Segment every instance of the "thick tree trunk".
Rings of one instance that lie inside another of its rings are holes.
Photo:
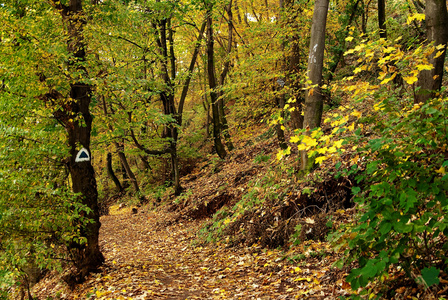
[[[217,153],[220,158],[225,158],[227,154],[223,144],[221,138],[222,129],[220,119],[219,106],[218,95],[216,91],[217,84],[216,80],[214,60],[214,40],[212,22],[212,7],[207,8],[207,65],[208,77],[212,110],[213,122],[213,137],[214,141],[215,149]]]
[[[91,98],[91,87],[81,80],[70,84],[70,92],[65,102],[59,110],[55,111],[54,116],[64,125],[68,135],[68,144],[70,149],[68,161],[68,167],[72,182],[72,189],[74,193],[79,193],[81,202],[92,211],[84,216],[92,220],[81,229],[81,235],[86,238],[86,243],[73,242],[68,246],[77,270],[76,274],[70,274],[66,279],[71,284],[84,280],[85,275],[90,271],[95,269],[104,262],[104,258],[99,249],[98,239],[100,226],[97,187],[94,170],[91,162],[90,139],[93,119],[89,109]],[[68,63],[68,70],[80,72],[87,78],[87,73],[82,65],[86,58],[85,45],[83,38],[83,29],[86,21],[83,15],[82,0],[70,0],[68,6],[63,4],[59,1],[53,0],[52,4],[60,13],[64,22],[68,36],[68,51],[72,56]],[[81,146],[88,151],[88,159],[80,161],[76,159]]]
[[[427,0],[426,3],[425,13],[426,17],[426,35],[428,42],[434,42],[434,46],[442,45],[444,47],[436,51],[430,56],[430,63],[435,67],[431,70],[425,70],[419,73],[418,85],[420,89],[417,94],[415,100],[414,98],[415,103],[425,102],[434,97],[437,91],[441,88],[446,51],[448,39],[448,16],[446,4],[446,0]],[[443,51],[443,54],[436,58],[434,57],[438,51]]]
[[[329,3],[329,0],[316,0],[314,9],[312,25],[307,73],[308,79],[311,83],[307,85],[305,100],[304,121],[303,127],[308,131],[316,127],[320,127],[323,108],[323,95],[321,91],[325,38],[326,22]],[[302,151],[301,155],[302,161],[301,170],[308,170],[312,164],[308,161],[307,151]]]

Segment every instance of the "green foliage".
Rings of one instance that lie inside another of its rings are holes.
[[[267,162],[271,159],[271,156],[269,155],[264,154],[264,152],[261,153],[254,157],[254,163],[259,164]]]
[[[66,131],[53,117],[72,100],[63,96],[50,100],[43,95],[47,93],[66,95],[72,83],[79,82],[81,74],[67,71],[71,58],[67,50],[67,40],[59,13],[46,2],[21,1],[12,3],[4,1],[0,8],[0,83],[0,158],[2,162],[0,168],[0,275],[1,289],[5,288],[3,284],[13,284],[17,278],[24,275],[28,266],[33,263],[40,269],[61,269],[61,262],[70,260],[70,255],[67,251],[68,245],[74,242],[81,245],[85,243],[85,238],[81,238],[82,227],[91,221],[84,216],[91,211],[82,204],[79,195],[71,193],[71,186],[66,165],[66,159],[69,155],[69,150],[66,144]],[[80,119],[79,115],[72,113],[69,118]]]
[[[363,46],[367,53],[387,53],[378,60],[370,59],[368,55],[364,57],[368,64],[378,64],[382,69],[376,84],[357,81],[354,87],[355,99],[366,102],[373,98],[375,102],[373,106],[376,121],[368,127],[362,127],[348,139],[358,144],[356,156],[369,158],[360,166],[354,165],[343,174],[356,174],[356,180],[360,185],[352,189],[361,213],[360,218],[354,226],[348,229],[348,234],[338,240],[339,245],[347,245],[347,261],[357,260],[359,267],[352,270],[347,279],[354,290],[366,287],[368,283],[387,274],[390,266],[400,266],[409,277],[428,286],[438,283],[439,270],[447,270],[446,252],[448,248],[448,221],[445,216],[448,210],[448,175],[446,171],[448,164],[446,154],[448,143],[446,116],[448,112],[448,99],[441,96],[425,103],[414,104],[413,94],[414,90],[413,79],[422,70],[426,68],[426,54],[434,51],[434,47],[420,47],[409,53],[401,52],[398,46],[385,46],[381,40],[377,45],[369,44]],[[400,73],[408,84],[398,88],[390,81]],[[387,62],[398,56],[403,58],[392,68],[385,67]]]

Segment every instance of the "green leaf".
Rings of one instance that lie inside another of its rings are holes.
[[[392,224],[390,222],[384,221],[386,222],[382,222],[380,226],[380,230],[379,228],[381,234],[384,235],[388,233],[392,228]]]
[[[423,279],[428,287],[429,287],[435,284],[436,285],[437,285],[441,282],[440,281],[438,277],[440,272],[440,270],[436,268],[434,266],[430,268],[425,268],[421,270],[421,274]]]
[[[361,188],[359,187],[352,187],[352,191],[353,195],[354,195],[358,194],[361,190]]]

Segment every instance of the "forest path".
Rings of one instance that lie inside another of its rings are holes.
[[[305,258],[297,265],[284,258],[285,254],[280,250],[268,250],[255,246],[244,248],[227,248],[223,245],[200,247],[191,244],[200,225],[201,221],[193,221],[186,223],[179,223],[162,228],[155,228],[154,224],[161,223],[168,213],[147,211],[143,208],[136,214],[132,214],[129,208],[101,218],[100,248],[107,259],[100,273],[91,275],[85,283],[76,287],[71,299],[288,299],[333,299],[345,293],[342,280],[338,283],[330,266],[333,260],[329,257],[318,256]],[[317,251],[316,247],[326,247],[323,243],[310,244],[308,248]]]

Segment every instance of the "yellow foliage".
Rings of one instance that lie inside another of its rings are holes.
[[[307,149],[311,147],[316,146],[318,144],[316,140],[314,138],[307,136],[305,136],[302,141],[302,143],[304,143],[306,145]]]
[[[408,77],[404,77],[402,78],[406,81],[405,82],[411,85],[419,80],[418,79],[416,76],[410,76]]]
[[[425,20],[425,14],[421,13],[417,13],[410,15],[407,19],[407,23],[408,25],[412,23],[412,21],[416,20],[421,21]]]
[[[296,135],[297,136],[293,136],[290,138],[290,142],[293,143],[298,143],[300,141],[300,137]]]
[[[350,115],[354,116],[358,118],[360,118],[362,115],[363,114],[355,109]]]
[[[389,82],[395,78],[397,74],[398,73],[393,73],[391,76],[383,80],[382,80],[380,84],[385,84]]]
[[[427,65],[419,64],[421,65],[417,65],[416,67],[419,71],[426,70],[432,70],[434,68],[433,65]]]
[[[316,163],[320,164],[327,159],[329,158],[326,156],[319,156],[321,157],[317,157],[315,160]]]
[[[348,42],[350,42],[354,39],[353,38],[352,36],[348,36],[345,40]]]
[[[445,175],[446,173],[445,167],[442,166],[440,169],[435,171],[435,172],[440,174]]]
[[[342,144],[344,141],[344,139],[342,139],[340,140],[335,142],[334,145],[336,148],[341,148]]]
[[[434,57],[435,58],[437,58],[441,56],[444,52],[445,51],[438,51]]]

